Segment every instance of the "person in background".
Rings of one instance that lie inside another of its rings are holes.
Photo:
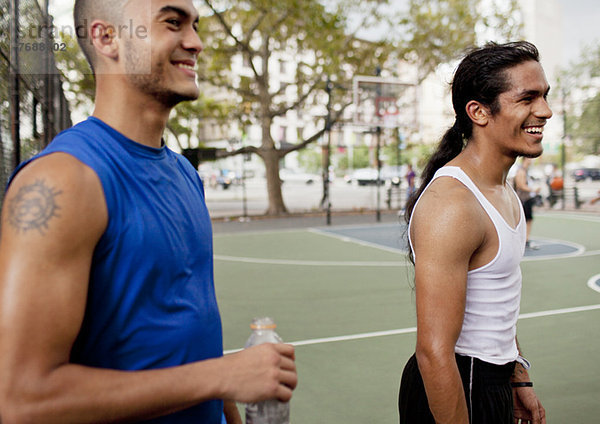
[[[537,250],[539,247],[534,243],[530,241],[530,236],[534,218],[533,213],[533,208],[536,203],[536,195],[538,195],[540,191],[540,187],[533,187],[530,185],[529,168],[532,162],[532,158],[524,157],[522,160],[521,165],[518,169],[514,181],[515,189],[519,198],[522,203],[526,221],[526,248],[528,249]]]
[[[406,179],[407,181],[407,188],[406,195],[407,203],[410,198],[415,192],[416,191],[416,187],[415,182],[416,174],[413,169],[412,164],[408,164],[407,167]]]

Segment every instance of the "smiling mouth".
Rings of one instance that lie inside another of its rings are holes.
[[[195,62],[191,61],[173,61],[172,64],[177,68],[184,72],[187,76],[191,78],[195,78],[196,76]]]
[[[191,65],[184,63],[175,63],[175,66],[180,68],[189,70],[194,71],[195,71],[195,67]]]
[[[544,130],[544,126],[529,126],[524,128],[524,131],[529,134],[538,135],[542,135]]]

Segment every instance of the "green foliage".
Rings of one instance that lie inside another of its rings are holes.
[[[232,115],[235,113],[234,106],[231,102],[224,101],[219,102],[201,92],[198,100],[179,103],[172,112],[168,121],[167,128],[175,138],[181,149],[197,147],[212,139],[204,139],[206,132],[201,129],[208,123],[222,127],[226,127],[229,123]]]
[[[586,154],[600,154],[600,91],[593,97],[587,99],[584,103],[581,115],[576,118],[575,123],[572,127],[572,136],[578,140],[579,153]]]
[[[63,76],[63,80],[65,85],[64,89],[68,93],[67,97],[70,103],[71,110],[78,108],[90,113],[95,96],[95,81],[90,67],[77,42],[77,39],[66,33],[60,33],[61,42],[67,46],[65,50],[60,49],[55,52],[55,56],[58,68]]]
[[[318,173],[322,171],[323,166],[322,161],[323,163],[321,152],[317,150],[313,149],[302,149],[298,154],[298,161],[301,168],[310,173]]]
[[[370,166],[370,159],[369,148],[365,145],[355,146],[352,150],[347,148],[343,154],[338,154],[337,163],[337,169],[342,170],[355,169],[366,168]]]
[[[203,0],[207,11],[199,22],[199,34],[205,45],[205,51],[199,59],[199,75],[201,80],[228,93],[239,104],[239,112],[235,115],[242,125],[257,124],[262,128],[261,147],[251,149],[265,161],[269,199],[268,214],[277,214],[285,211],[278,175],[279,160],[292,151],[298,150],[315,141],[325,132],[325,119],[315,117],[322,127],[291,148],[278,149],[271,135],[273,118],[285,116],[289,111],[306,109],[312,105],[321,105],[328,99],[330,123],[334,123],[342,116],[342,112],[352,101],[352,77],[358,74],[373,75],[377,67],[384,66],[395,47],[387,41],[366,41],[358,37],[350,28],[350,13],[359,11],[365,17],[357,29],[365,30],[378,24],[378,19],[371,20],[367,18],[380,16],[382,7],[389,4],[389,0],[330,0],[326,2],[315,0]],[[241,77],[232,73],[232,66],[235,60],[244,62],[245,68]],[[328,78],[334,83],[329,96],[325,92]],[[271,78],[278,73],[278,79]]]
[[[384,162],[386,165],[395,166],[403,164],[407,162],[407,160],[404,156],[404,151],[399,150],[397,142],[393,142],[395,143],[385,145],[382,149],[383,153]]]
[[[562,96],[560,100],[565,108],[563,112],[567,122],[567,133],[574,141],[574,154],[600,154],[600,40],[583,49],[584,53],[580,59],[574,63],[560,75],[557,93],[553,97]]]
[[[517,0],[491,2],[490,13],[482,14],[479,0],[433,0],[429,1],[415,0],[410,0],[407,13],[399,19],[402,36],[400,43],[400,50],[404,59],[417,64],[419,68],[419,80],[423,80],[441,64],[450,62],[462,56],[465,50],[483,42],[490,36],[496,41],[507,41],[519,38],[522,30],[522,25]],[[486,30],[482,35],[482,29]]]
[[[269,125],[274,117],[284,115],[290,110],[318,102],[313,94],[325,89],[326,76],[330,76],[338,88],[332,106],[338,108],[349,102],[351,94],[351,80],[354,74],[373,74],[377,66],[382,66],[393,51],[393,45],[385,42],[367,42],[348,32],[349,7],[353,4],[373,13],[386,1],[376,0],[329,2],[327,8],[318,0],[266,0],[218,1],[204,0],[211,12],[200,19],[199,33],[205,45],[205,51],[200,58],[200,78],[213,86],[230,91],[237,99],[242,111],[237,115],[248,122],[260,122],[262,126]],[[292,85],[296,99],[292,100],[283,95],[285,86],[273,85],[271,75],[276,72],[276,62],[273,58],[273,52],[284,52],[289,57],[290,77],[283,77],[287,85]],[[232,62],[241,57],[247,66],[247,72],[240,78],[231,74]],[[263,141],[263,147],[274,148],[272,141],[268,138]]]
[[[355,146],[352,153],[352,168],[355,169],[365,168],[370,166],[370,157],[369,150],[368,146],[365,145]]]

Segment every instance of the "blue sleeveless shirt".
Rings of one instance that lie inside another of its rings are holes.
[[[70,154],[94,170],[102,184],[108,212],[108,225],[94,251],[85,314],[81,329],[72,349],[71,362],[92,367],[126,370],[143,370],[169,367],[222,356],[222,327],[214,289],[213,268],[212,231],[209,215],[205,204],[203,186],[197,173],[186,159],[165,147],[157,149],[134,142],[96,118],[91,118],[59,134],[45,150],[33,159],[57,152]],[[223,402],[215,399],[184,411],[151,421],[157,423],[221,423]],[[15,174],[27,163],[16,169]]]

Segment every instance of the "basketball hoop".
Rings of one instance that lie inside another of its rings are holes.
[[[355,76],[353,80],[354,125],[361,127],[401,128],[406,133],[417,131],[417,104],[417,85],[390,78],[366,76]]]

